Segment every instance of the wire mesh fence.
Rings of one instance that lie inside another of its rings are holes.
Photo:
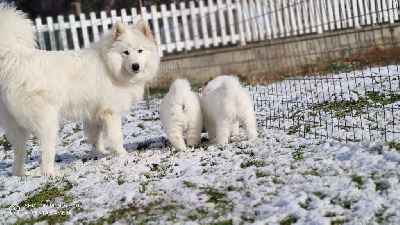
[[[275,1],[274,9],[270,1],[266,10],[262,11],[249,12],[247,20],[236,20],[235,27],[239,27],[242,22],[252,31],[258,26],[258,33],[252,32],[245,46],[223,47],[219,44],[211,51],[192,52],[184,55],[167,56],[163,58],[157,85],[167,87],[175,78],[184,77],[195,83],[207,81],[217,76],[227,74],[239,76],[244,83],[250,84],[249,91],[253,97],[259,125],[271,129],[282,129],[290,133],[309,138],[331,138],[341,141],[369,141],[385,142],[400,148],[400,77],[399,66],[400,52],[399,44],[400,32],[398,14],[398,1]],[[218,23],[215,29],[219,31],[224,24]],[[249,5],[256,5],[257,1],[247,1]],[[310,7],[319,3],[320,8]],[[264,30],[260,33],[260,24]],[[267,30],[276,25],[275,29]]]

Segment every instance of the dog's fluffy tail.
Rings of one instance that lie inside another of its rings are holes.
[[[185,96],[191,92],[191,87],[189,82],[185,79],[176,79],[172,84],[169,90],[169,92],[173,97],[174,98],[176,103],[180,105],[183,105],[184,103]]]
[[[20,11],[15,8],[11,7],[4,3],[0,3],[0,44],[6,46],[11,47],[15,47],[19,46],[29,48],[36,48],[37,45],[36,40],[36,36],[30,20],[27,18],[26,14]]]

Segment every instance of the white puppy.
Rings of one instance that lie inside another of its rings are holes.
[[[123,144],[123,138],[121,130],[121,118],[130,108],[131,104],[139,102],[143,95],[145,82],[151,79],[157,74],[159,63],[159,58],[154,40],[150,30],[146,23],[141,20],[134,30],[126,27],[120,22],[116,22],[111,35],[94,49],[76,52],[48,51],[43,51],[36,49],[35,35],[30,22],[23,13],[0,3],[0,123],[5,130],[6,134],[14,149],[14,161],[12,169],[13,175],[21,176],[25,174],[24,166],[26,154],[26,143],[29,137],[29,133],[33,133],[40,140],[41,168],[42,175],[51,176],[62,175],[54,171],[55,149],[59,129],[58,125],[60,118],[76,120],[83,120],[86,133],[96,153],[105,153],[102,136],[104,130],[109,140],[111,150],[118,154],[126,153]]]
[[[161,102],[160,114],[161,120],[166,131],[167,136],[173,147],[181,150],[186,149],[185,143],[182,135],[185,134],[188,146],[193,146],[199,143],[201,138],[202,124],[202,116],[199,98],[196,94],[192,92],[189,82],[184,79],[176,79],[170,87],[169,91]]]
[[[235,136],[239,135],[239,122],[241,122],[245,130],[248,139],[254,139],[257,137],[256,120],[252,102],[250,97],[244,88],[242,88],[237,78],[232,76],[220,76],[208,83],[208,84],[202,92],[201,105],[203,113],[203,120],[205,128],[208,132],[211,141],[220,144],[227,144],[230,136]]]

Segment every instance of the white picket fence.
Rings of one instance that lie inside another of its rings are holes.
[[[210,0],[191,2],[188,7],[183,3],[177,5],[172,3],[168,9],[166,5],[160,5],[160,12],[154,5],[149,8],[142,7],[143,17],[150,25],[154,33],[160,55],[178,52],[209,48],[218,46],[235,45],[239,44],[244,45],[249,42],[316,33],[387,23],[394,23],[399,21],[399,0],[241,0]],[[118,16],[116,10],[110,11],[110,17],[102,10],[99,19],[93,11],[88,18],[82,13],[77,20],[75,15],[69,15],[66,22],[62,15],[56,18],[48,17],[45,25],[39,17],[35,21],[35,27],[37,31],[40,48],[50,50],[65,50],[72,49],[76,50],[89,47],[92,42],[98,41],[101,34],[109,31],[114,23],[119,20],[126,24],[135,24],[140,18],[139,12],[133,7],[129,13],[123,8]]]

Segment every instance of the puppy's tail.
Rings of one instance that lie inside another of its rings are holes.
[[[227,93],[229,93],[230,94],[226,94],[226,98],[233,98],[233,96],[236,96],[236,93],[240,92],[242,88],[239,81],[237,77],[231,76],[227,76],[221,84],[221,88]]]
[[[35,48],[37,47],[36,38],[35,32],[30,20],[27,18],[26,14],[4,3],[0,3],[0,44],[5,46],[12,47],[18,47]]]
[[[169,92],[173,97],[175,100],[177,104],[183,105],[184,103],[184,96],[191,92],[191,87],[189,82],[185,79],[176,79],[172,84],[169,90]]]

